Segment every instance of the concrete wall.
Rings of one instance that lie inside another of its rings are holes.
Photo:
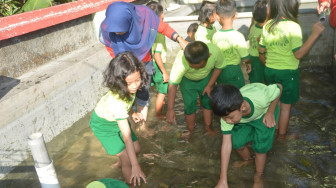
[[[102,44],[97,41],[93,22],[91,15],[21,36],[6,40],[1,42],[0,54],[2,58],[1,61],[1,69],[5,74],[2,73],[0,88],[0,179],[22,161],[26,159],[30,152],[27,142],[27,137],[34,132],[42,132],[47,143],[60,133],[92,110],[99,99],[106,90],[102,85],[102,72],[108,64],[110,57]]]
[[[94,31],[92,25],[92,16],[90,15],[54,26],[16,37],[4,40],[0,42],[0,55],[1,59],[0,70],[0,74],[3,76],[16,78],[31,70],[40,66],[63,55],[80,48],[96,40],[93,34]]]

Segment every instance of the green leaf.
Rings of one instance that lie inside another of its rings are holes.
[[[26,12],[39,9],[45,8],[50,6],[52,1],[53,0],[28,0],[23,6],[22,8],[23,12]]]

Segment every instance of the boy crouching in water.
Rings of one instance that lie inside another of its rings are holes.
[[[177,87],[179,84],[184,104],[184,113],[188,127],[188,131],[185,136],[188,137],[195,127],[196,121],[197,99],[198,94],[203,108],[203,115],[205,126],[205,128],[209,135],[214,136],[217,134],[211,127],[212,121],[212,112],[209,98],[210,92],[220,73],[222,68],[225,67],[223,55],[217,46],[210,43],[206,44],[200,41],[189,42],[184,51],[180,50],[177,55],[171,71],[168,89],[168,108],[166,116],[167,122],[171,124],[175,121],[175,117],[176,115],[174,109],[175,98]]]
[[[232,85],[226,84],[225,85],[219,84],[213,89],[210,95],[210,101],[214,114],[215,114],[221,117],[222,142],[221,155],[221,172],[220,179],[216,187],[228,187],[227,172],[232,147],[237,151],[240,156],[245,162],[252,159],[250,151],[246,146],[248,142],[252,141],[255,158],[256,171],[255,178],[255,185],[258,184],[265,167],[266,161],[266,154],[272,147],[275,130],[279,115],[279,108],[278,104],[282,90],[282,86],[279,84],[266,85],[259,83],[252,83],[244,86],[240,89]]]

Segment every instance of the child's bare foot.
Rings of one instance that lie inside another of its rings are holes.
[[[160,114],[156,114],[155,117],[160,120],[163,120],[167,117],[164,115]]]
[[[118,161],[110,166],[110,168],[117,168],[115,167],[121,168],[121,163],[119,159]]]
[[[287,140],[294,140],[298,139],[298,135],[297,135],[294,133],[291,133],[287,134],[279,134],[277,138],[278,141]]]
[[[253,158],[249,158],[251,159],[239,161],[235,161],[232,166],[234,168],[239,168],[243,166],[247,165],[253,162],[254,161]]]
[[[139,128],[137,129],[143,133],[141,134],[145,136],[143,137],[152,137],[154,134],[155,133],[153,129],[148,128],[145,122],[143,121],[139,123]]]
[[[336,61],[336,54],[334,54],[334,58]]]
[[[161,129],[161,131],[168,132],[171,128],[171,126],[162,126]]]
[[[205,128],[207,132],[210,137],[215,137],[220,134],[218,133],[220,132],[213,130],[209,125],[209,127],[206,126]]]
[[[261,188],[265,187],[263,185],[263,173],[257,172],[256,172],[254,176],[254,181],[253,188]]]
[[[191,135],[191,133],[188,129],[187,131],[185,131],[181,134],[181,138],[184,140],[189,140]]]

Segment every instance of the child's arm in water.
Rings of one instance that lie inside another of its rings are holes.
[[[166,70],[164,66],[163,61],[161,57],[161,54],[159,53],[154,52],[154,59],[155,61],[162,73],[163,78],[163,82],[165,83],[169,81],[169,75]]]
[[[282,85],[280,84],[276,84],[278,85],[280,89],[280,93],[278,97],[270,103],[270,105],[268,109],[263,118],[263,122],[267,128],[268,127],[271,128],[275,126],[276,124],[274,114],[277,104],[279,103],[282,92]]]
[[[166,121],[170,124],[171,124],[176,121],[176,115],[174,110],[174,106],[176,94],[177,86],[170,83],[169,82],[168,91],[168,97],[167,106]]]
[[[126,119],[124,120],[117,121],[118,125],[124,139],[124,141],[126,148],[127,155],[131,164],[130,163],[131,169],[131,175],[129,180],[125,180],[128,182],[126,183],[132,184],[132,181],[135,187],[138,183],[139,187],[141,183],[141,178],[143,179],[146,184],[146,178],[139,164],[137,159],[133,142],[131,134],[131,130],[127,119]]]
[[[218,183],[216,186],[216,188],[228,188],[227,174],[230,157],[232,149],[232,135],[230,134],[226,134],[228,135],[223,135],[222,139],[221,154],[221,169],[220,178]]]
[[[309,51],[316,40],[323,31],[325,27],[324,27],[322,23],[318,22],[314,24],[312,33],[311,34],[308,38],[306,42],[302,45],[300,49],[293,53],[297,59],[300,59],[304,57]]]

